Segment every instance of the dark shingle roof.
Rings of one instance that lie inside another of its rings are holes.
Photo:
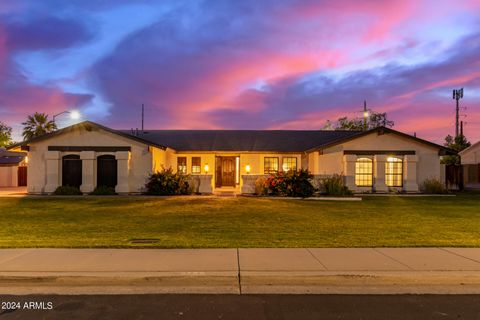
[[[20,152],[16,152],[8,151],[4,150],[6,149],[0,148],[0,165],[11,164],[17,164],[21,162],[25,156],[27,154]]]
[[[302,152],[336,140],[343,139],[359,134],[361,132],[355,131],[324,131],[320,130],[312,131],[284,130],[157,130],[139,131],[138,134],[129,130],[121,130],[120,132],[133,135],[139,138],[180,151],[264,151],[287,152]]]

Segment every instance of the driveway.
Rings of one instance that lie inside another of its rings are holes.
[[[0,187],[0,197],[11,196],[25,196],[27,193],[27,187]]]

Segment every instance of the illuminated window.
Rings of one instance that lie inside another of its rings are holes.
[[[390,187],[402,187],[403,183],[403,160],[399,158],[392,157],[388,157],[387,159],[385,171],[385,175],[386,185]]]
[[[283,161],[282,168],[283,171],[286,172],[290,170],[296,171],[297,167],[297,158],[295,157],[285,157],[281,160]]]
[[[192,174],[200,174],[201,172],[201,157],[192,157],[192,171],[191,169]]]
[[[276,157],[265,157],[264,160],[264,172],[265,174],[269,174],[278,172],[279,164],[279,159]]]
[[[177,157],[177,172],[179,173],[186,174],[187,172],[187,158],[185,157]]]
[[[359,158],[356,160],[355,173],[355,184],[358,186],[362,186],[371,187],[373,184],[373,163],[372,159],[366,158]]]

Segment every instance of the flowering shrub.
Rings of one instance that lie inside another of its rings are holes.
[[[182,195],[191,193],[191,189],[188,182],[188,175],[181,174],[177,173],[173,173],[172,168],[164,169],[160,172],[154,173],[149,176],[147,184],[145,186],[147,194],[154,195]]]
[[[263,196],[268,195],[268,187],[266,183],[267,178],[263,176],[262,176],[258,178],[257,179],[255,182],[255,194]]]
[[[279,172],[262,179],[260,177],[256,182],[256,188],[257,194],[264,195],[270,195],[292,197],[310,197],[314,192],[314,188],[310,182],[313,177],[313,175],[307,170],[302,169],[297,171],[291,170],[287,172]]]

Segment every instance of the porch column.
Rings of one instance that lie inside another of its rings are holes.
[[[345,184],[350,190],[355,191],[356,191],[355,178],[355,166],[357,158],[357,156],[355,155],[349,154],[343,156],[344,168],[343,172],[345,176]]]
[[[241,193],[244,194],[253,194],[256,192],[255,188],[255,184],[256,180],[262,175],[257,175],[245,174],[241,176],[242,180],[242,184]]]
[[[212,181],[213,175],[209,174],[203,174],[205,175],[200,175],[198,176],[200,181],[199,186],[198,192],[200,193],[204,193],[209,194],[213,192],[212,185]]]
[[[375,175],[374,184],[374,188],[375,192],[388,192],[388,188],[386,184],[385,177],[385,173],[386,173],[385,169],[387,157],[387,155],[375,155],[374,158],[374,171]]]
[[[43,192],[50,193],[55,191],[60,184],[60,179],[59,175],[60,171],[59,167],[60,159],[60,151],[48,151],[45,153],[46,165],[46,184]]]
[[[80,191],[84,193],[88,193],[93,191],[95,183],[94,182],[94,171],[95,151],[81,151],[80,154],[80,158],[82,161],[82,183],[80,187]]]
[[[410,192],[418,192],[419,190],[417,179],[417,168],[418,156],[416,155],[405,155],[404,160],[405,164],[404,165],[405,174],[404,178],[405,186],[405,191]]]
[[[117,184],[115,188],[115,192],[120,193],[129,193],[129,166],[130,152],[126,151],[118,151],[114,154],[117,161]]]

